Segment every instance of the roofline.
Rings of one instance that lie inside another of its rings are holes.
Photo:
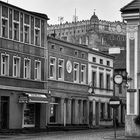
[[[109,57],[109,58],[114,59],[115,59],[115,57],[111,55],[104,53],[100,51],[94,50],[92,48],[88,48],[89,52],[93,52],[97,54],[98,54]]]
[[[55,38],[56,37],[47,36],[47,38],[53,39],[59,41],[63,43],[65,43],[76,46],[81,47],[84,49],[87,49],[89,47],[86,45],[77,44],[66,41],[65,41],[61,39]]]
[[[48,16],[46,14],[42,13],[35,12],[26,10],[22,8],[16,6],[2,1],[0,1],[0,3],[7,6],[7,5],[17,9],[21,10],[25,12],[27,12],[33,15],[35,15],[39,17],[43,18],[47,20],[49,20]]]
[[[127,11],[125,10],[124,9],[135,1],[136,0],[134,0],[130,2],[119,10],[122,12]],[[137,9],[139,8],[134,8]]]

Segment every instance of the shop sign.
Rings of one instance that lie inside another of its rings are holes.
[[[136,89],[128,89],[127,92],[136,92]]]
[[[27,103],[28,101],[28,97],[26,96],[19,96],[19,103]]]

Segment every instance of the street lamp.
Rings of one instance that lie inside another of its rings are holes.
[[[88,97],[89,101],[92,101],[94,98],[94,93],[95,95],[94,89],[94,87],[91,82],[89,85],[88,93]]]

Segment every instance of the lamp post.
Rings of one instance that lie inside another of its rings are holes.
[[[89,101],[92,101],[94,98],[94,93],[95,95],[94,88],[94,87],[92,83],[90,83],[89,86],[88,93],[88,97]]]

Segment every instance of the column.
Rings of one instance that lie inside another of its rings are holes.
[[[74,120],[74,124],[79,124],[79,114],[78,116],[79,110],[78,99],[75,99],[75,110],[73,111],[75,111],[74,115],[75,113]]]
[[[87,119],[86,120],[87,124],[89,124],[89,101],[87,99],[87,117],[86,115]]]
[[[71,99],[68,99],[67,106],[66,111],[67,109],[67,119],[66,123],[69,124],[71,124]]]
[[[98,118],[99,124],[100,125],[101,111],[101,101],[99,100],[98,104],[99,102],[98,110],[99,110],[98,112],[99,114],[98,113],[99,119]]]
[[[97,101],[93,100],[93,126],[95,126],[96,122],[96,102]]]
[[[108,117],[108,107],[106,102],[105,104],[105,119],[109,118]]]
[[[83,124],[83,100],[80,100],[80,107],[79,105],[80,112],[79,116],[80,114],[79,118],[80,118],[79,124]]]
[[[60,105],[60,112],[61,110],[60,117],[60,123],[63,124],[64,124],[64,98],[61,98]]]

